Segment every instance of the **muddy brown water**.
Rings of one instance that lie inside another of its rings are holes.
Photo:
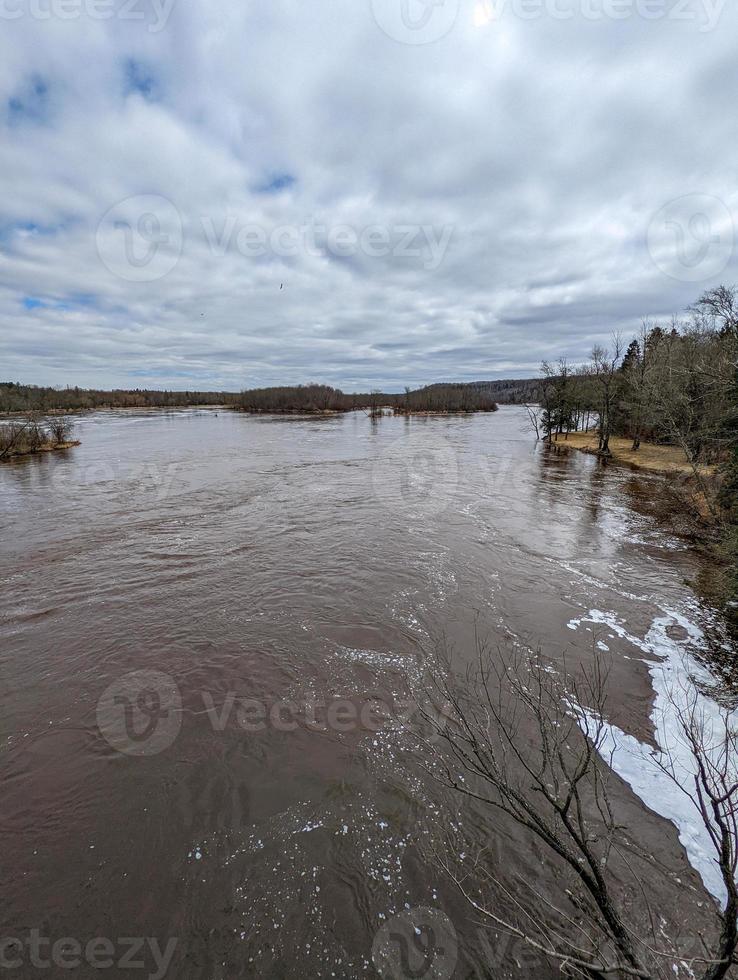
[[[6,463],[0,469],[0,719],[1,935],[26,943],[5,948],[9,976],[165,976],[188,978],[377,976],[376,936],[395,915],[440,909],[436,933],[451,925],[443,963],[426,973],[416,966],[397,976],[553,976],[556,972],[497,937],[484,936],[424,844],[450,846],[437,829],[445,792],[405,766],[401,742],[377,733],[377,699],[399,714],[430,651],[444,643],[461,662],[473,654],[475,629],[493,648],[540,647],[552,660],[585,663],[606,652],[612,663],[611,721],[644,741],[651,739],[649,674],[640,651],[604,623],[571,624],[597,609],[640,638],[665,608],[714,622],[686,584],[699,572],[695,555],[639,505],[658,494],[658,477],[602,465],[589,455],[552,452],[525,432],[525,411],[509,406],[490,416],[369,420],[363,413],[323,418],[246,417],[224,411],[106,412],[75,419],[76,450]],[[685,916],[708,899],[669,822],[650,813],[624,783],[620,801],[665,876],[681,881]],[[544,893],[557,878],[544,853],[512,827],[469,811],[469,834],[488,849],[500,875],[528,877]],[[72,970],[50,961],[52,943],[68,936],[81,947]],[[170,959],[157,955],[176,939]],[[31,951],[33,931],[45,945]]]

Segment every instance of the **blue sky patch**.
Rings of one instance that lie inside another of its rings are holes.
[[[21,125],[26,122],[41,124],[48,122],[50,107],[50,91],[48,83],[38,75],[33,75],[28,80],[7,102],[7,117],[9,125],[14,126]]]
[[[149,102],[157,101],[160,97],[160,86],[155,74],[147,65],[130,57],[125,63],[124,71],[125,77],[125,95],[137,93]]]
[[[29,311],[40,309],[54,309],[65,312],[80,307],[89,307],[94,306],[97,300],[93,294],[78,293],[74,293],[60,300],[54,299],[41,298],[37,296],[24,296],[21,302],[24,308]]]
[[[289,188],[295,184],[297,179],[291,174],[285,172],[275,174],[266,182],[258,187],[257,190],[260,193],[278,193]]]

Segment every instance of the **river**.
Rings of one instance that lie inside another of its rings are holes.
[[[654,663],[699,657],[705,638],[720,622],[687,585],[699,573],[698,559],[655,513],[660,478],[536,444],[520,407],[503,407],[493,416],[369,419],[363,412],[325,418],[246,416],[220,410],[99,412],[74,419],[78,448],[0,465],[2,548],[0,608],[0,750],[3,935],[110,939],[119,976],[157,976],[158,950],[175,940],[166,976],[182,978],[375,976],[375,938],[392,916],[418,908],[439,910],[454,934],[454,977],[555,976],[553,969],[528,962],[510,944],[480,936],[472,915],[427,850],[447,792],[407,773],[399,740],[374,731],[361,710],[370,700],[412,697],[423,662],[442,645],[463,663],[481,634],[491,649],[539,648],[553,661],[575,665],[607,657],[612,691],[608,721],[642,749],[654,743]],[[622,764],[621,802],[666,876],[683,883],[685,917],[692,901],[709,902],[710,873],[679,817],[667,791],[650,800],[648,784]],[[493,820],[469,833],[487,843],[504,875],[533,874],[544,892],[556,878],[544,854]],[[141,937],[143,966],[127,973],[120,937]],[[100,976],[87,957],[73,975]],[[334,711],[328,724],[308,722],[323,711]]]

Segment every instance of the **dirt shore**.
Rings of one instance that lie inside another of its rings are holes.
[[[612,461],[628,464],[635,467],[655,472],[692,475],[694,471],[685,454],[679,447],[660,445],[643,442],[638,450],[632,450],[632,439],[620,437],[611,436],[609,443]],[[554,444],[593,454],[598,454],[598,437],[595,431],[563,434],[554,440]],[[707,476],[714,471],[714,467],[701,467],[701,471]]]

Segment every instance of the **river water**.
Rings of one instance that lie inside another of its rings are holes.
[[[498,939],[485,938],[430,852],[447,792],[405,769],[401,742],[376,731],[365,705],[412,698],[421,666],[441,645],[462,663],[481,634],[491,649],[532,648],[571,666],[607,656],[612,684],[608,722],[641,750],[653,744],[654,664],[679,654],[694,658],[719,623],[688,586],[699,572],[698,560],[655,514],[660,479],[534,443],[521,408],[503,407],[494,416],[368,419],[363,413],[321,418],[249,416],[214,410],[96,413],[74,420],[79,448],[10,462],[0,467],[1,550],[0,657],[2,935],[26,939],[35,928],[43,938],[109,939],[112,975],[199,978],[376,976],[375,939],[393,916],[438,909],[458,945],[431,976],[554,976],[556,972]],[[620,800],[667,879],[680,881],[686,918],[694,902],[709,903],[710,869],[665,791],[650,800],[648,781],[623,762]],[[532,875],[542,890],[555,887],[555,872],[528,840],[493,820],[469,831],[488,846],[501,876]],[[141,937],[138,968],[125,963],[122,937]],[[50,976],[24,957],[13,976]],[[87,953],[72,975],[100,976]],[[162,967],[152,941],[174,950]]]

